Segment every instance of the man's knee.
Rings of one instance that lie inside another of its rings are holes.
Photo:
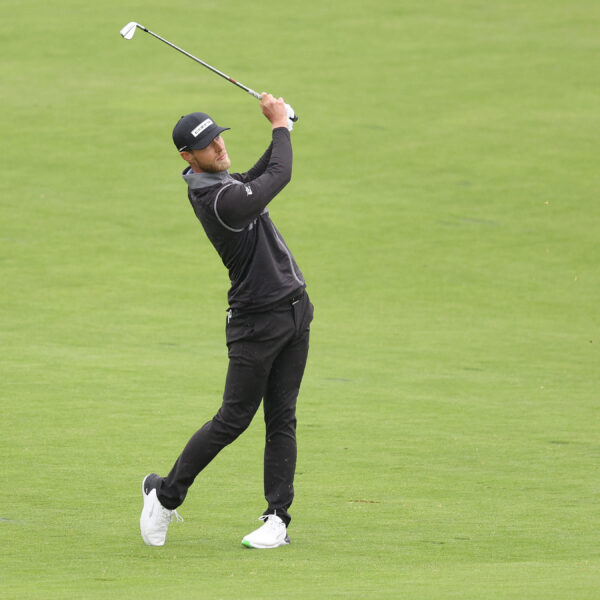
[[[265,411],[265,422],[267,435],[273,435],[278,433],[295,434],[297,421],[296,419],[295,406],[288,406],[272,411]]]
[[[255,414],[256,410],[233,413],[232,411],[226,410],[222,407],[218,412],[213,419],[213,427],[225,438],[230,442],[234,440],[246,430],[250,424]]]

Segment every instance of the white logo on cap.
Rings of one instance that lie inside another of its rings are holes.
[[[198,137],[201,133],[211,125],[214,123],[211,119],[207,118],[195,128],[191,131],[191,133],[194,137]]]

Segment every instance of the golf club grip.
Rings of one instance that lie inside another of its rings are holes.
[[[254,90],[243,85],[229,77],[228,79],[233,83],[241,87],[260,101],[261,99],[261,94],[259,94]],[[294,117],[290,119],[293,123],[298,121],[298,116],[294,111]]]

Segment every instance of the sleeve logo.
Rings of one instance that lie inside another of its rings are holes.
[[[250,185],[244,185],[245,189],[248,196],[251,196],[253,193],[251,188]]]

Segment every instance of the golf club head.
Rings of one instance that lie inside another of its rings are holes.
[[[128,40],[132,39],[136,31],[137,26],[138,28],[138,23],[134,22],[130,22],[120,30],[120,32],[121,36],[127,40]]]

